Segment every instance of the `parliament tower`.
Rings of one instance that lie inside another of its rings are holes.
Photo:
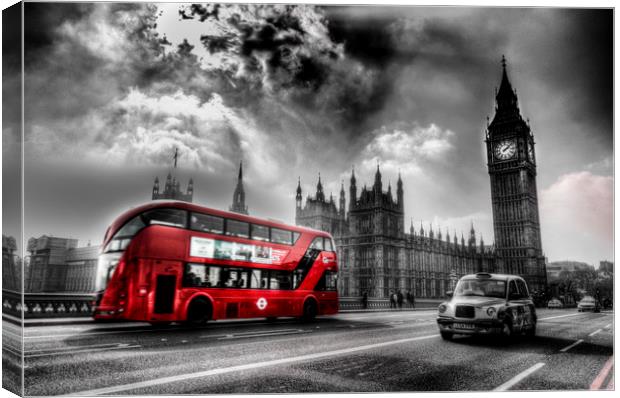
[[[243,172],[242,163],[240,163],[238,177],[237,181],[237,185],[234,191],[233,196],[232,204],[229,209],[230,211],[242,214],[248,215],[248,208],[245,203],[245,193],[243,183]]]
[[[159,177],[155,177],[152,192],[152,200],[177,200],[189,202],[192,202],[193,196],[193,179],[190,178],[187,187],[186,192],[183,192],[181,188],[180,181],[170,171],[166,178],[164,187],[162,192],[160,189]],[[175,148],[175,151],[173,157],[173,169],[176,170],[178,157],[178,149]]]
[[[542,252],[536,181],[536,162],[534,137],[528,122],[523,119],[520,113],[516,92],[512,87],[506,71],[506,61],[502,56],[502,80],[496,95],[495,116],[486,129],[487,164],[490,177],[497,271],[501,272],[521,275],[526,279],[531,291],[544,289],[546,285],[545,259]]]

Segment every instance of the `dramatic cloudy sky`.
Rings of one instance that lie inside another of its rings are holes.
[[[606,10],[384,7],[188,6],[180,4],[53,4],[27,3],[25,7],[25,162],[25,237],[50,234],[99,243],[108,223],[121,211],[150,199],[153,178],[167,174],[175,147],[180,153],[178,174],[184,187],[191,176],[195,183],[195,202],[218,208],[229,207],[239,162],[244,161],[247,203],[252,215],[294,221],[294,192],[300,176],[304,195],[314,192],[319,171],[328,192],[338,193],[343,180],[347,191],[352,166],[360,185],[371,184],[379,162],[385,185],[396,182],[399,170],[404,181],[406,222],[454,233],[468,230],[471,221],[487,243],[493,242],[490,189],[483,142],[487,116],[494,116],[494,89],[500,82],[502,53],[507,57],[509,77],[517,91],[523,116],[530,119],[537,143],[539,201],[543,247],[550,261],[568,259],[597,263],[613,257],[612,11]],[[15,157],[18,128],[14,119],[4,118],[3,153],[5,165]],[[5,61],[5,91],[18,76]],[[5,187],[14,180],[4,170]]]

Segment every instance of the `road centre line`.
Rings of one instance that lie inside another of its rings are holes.
[[[496,387],[493,391],[505,391],[509,389],[545,365],[545,363],[540,362],[520,373],[500,386]]]
[[[560,350],[560,352],[566,352],[572,348],[578,345],[584,341],[581,339],[580,339],[570,345]]]
[[[590,386],[590,390],[599,390],[609,373],[613,366],[614,361],[611,355],[600,372],[594,380]],[[610,384],[613,384],[613,374],[611,379]]]
[[[607,325],[606,325],[604,329],[610,329],[612,325],[611,323]]]
[[[87,396],[109,394],[176,382],[198,378],[247,370],[274,366],[304,361],[308,361],[346,354],[399,344],[439,337],[439,334],[433,334],[372,344],[342,349],[324,352],[303,355],[266,361],[246,364],[222,368],[213,369],[205,371],[177,375],[121,385],[90,390],[74,392],[67,395],[74,396]]]
[[[572,314],[569,314],[556,316],[543,318],[539,318],[538,321],[540,321],[554,319],[568,317],[583,315],[586,315],[583,313],[576,313]]]
[[[594,336],[602,331],[602,329],[597,329],[597,330],[593,332],[588,335],[590,337]]]
[[[247,338],[257,337],[276,336],[294,334],[308,333],[312,333],[312,330],[304,330],[298,329],[300,330],[289,331],[271,332],[257,333],[253,334],[235,335],[233,334],[218,338],[218,340],[227,340]]]

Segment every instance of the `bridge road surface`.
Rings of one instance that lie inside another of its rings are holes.
[[[435,310],[344,313],[330,317],[322,317],[311,323],[302,323],[294,319],[225,321],[211,322],[204,327],[192,329],[179,325],[156,329],[142,323],[125,323],[26,327],[25,332],[25,371],[26,395],[110,395],[336,392],[457,391],[526,390],[580,390],[613,388],[613,313],[579,313],[574,309],[540,310],[537,336],[531,339],[519,338],[507,342],[500,339],[457,337],[452,341],[443,341],[438,333]],[[19,328],[4,320],[3,368],[10,369],[17,357]]]

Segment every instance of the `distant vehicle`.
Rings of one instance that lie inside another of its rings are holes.
[[[548,302],[547,307],[550,309],[559,308],[563,308],[564,306],[562,302],[558,299],[557,298],[553,298]]]
[[[443,339],[450,340],[454,334],[480,335],[497,334],[509,337],[515,334],[535,335],[537,319],[534,304],[525,281],[521,277],[514,275],[482,273],[478,273],[464,276],[460,279],[453,294],[449,292],[450,299],[439,305],[437,323]]]
[[[589,311],[595,311],[599,308],[598,307],[594,298],[590,296],[585,296],[578,304],[577,306],[578,312]]]
[[[107,230],[99,260],[96,283],[98,295],[94,315],[96,320],[133,320],[161,324],[180,322],[199,325],[215,319],[263,317],[270,319],[277,317],[298,317],[309,321],[317,315],[334,314],[338,312],[337,274],[338,268],[334,242],[328,233],[204,207],[184,202],[155,202],[135,208],[119,216]]]

